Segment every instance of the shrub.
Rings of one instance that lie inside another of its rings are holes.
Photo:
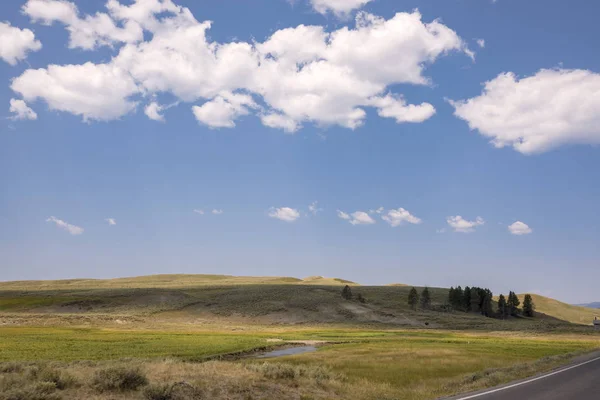
[[[143,393],[145,399],[150,400],[172,400],[173,385],[169,384],[154,384],[145,388]]]
[[[177,382],[179,383],[167,384],[152,384],[145,388],[143,394],[145,399],[150,400],[194,400],[202,398],[199,391],[191,385],[185,382]]]
[[[142,386],[148,385],[148,381],[145,375],[141,372],[139,368],[113,367],[109,367],[96,372],[91,385],[99,392],[110,391],[125,391],[136,390]]]
[[[78,385],[75,377],[64,371],[58,371],[54,369],[44,368],[37,373],[37,379],[42,382],[47,382],[55,384],[56,389],[63,390]]]
[[[318,382],[326,381],[334,379],[341,379],[341,376],[335,376],[328,368],[321,366],[294,365],[285,363],[274,363],[264,362],[266,363],[254,364],[248,364],[246,368],[252,371],[261,373],[265,378],[272,379],[289,379],[306,378],[314,380]]]
[[[3,379],[0,383],[0,400],[58,400],[62,399],[59,395],[55,393],[56,387],[52,382],[37,382],[31,383],[22,379],[18,380],[9,380]]]
[[[361,303],[366,303],[366,299],[364,297],[360,292],[357,296],[357,300]]]
[[[8,363],[4,363],[0,364],[0,373],[18,373],[22,372],[24,368],[22,364],[15,362],[6,362]]]

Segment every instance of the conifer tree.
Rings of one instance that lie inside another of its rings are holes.
[[[342,297],[347,300],[351,300],[352,298],[352,293],[351,288],[347,285],[343,288],[342,293]]]
[[[482,305],[481,310],[482,315],[487,316],[485,317],[490,317],[493,315],[492,304],[493,293],[488,289],[485,289],[483,293],[484,293]]]
[[[509,310],[509,314],[513,316],[517,316],[519,312],[518,308],[520,304],[520,300],[519,300],[517,295],[514,292],[510,291],[508,296],[507,305]]]
[[[523,307],[523,314],[528,317],[532,317],[534,316],[534,312],[535,306],[533,302],[532,296],[530,294],[526,294],[524,298]]]
[[[480,312],[481,309],[480,304],[481,299],[480,296],[479,292],[479,288],[473,287],[471,289],[471,293],[470,298],[471,300],[470,311],[475,312]]]
[[[463,299],[463,307],[466,312],[470,312],[471,310],[471,288],[470,290],[469,286],[466,286],[464,290]]]
[[[508,313],[508,309],[506,299],[504,295],[500,294],[498,301],[498,313],[500,317],[500,318],[504,319],[507,317]]]
[[[414,310],[416,309],[417,305],[419,302],[419,296],[417,290],[413,287],[410,291],[408,297],[408,303],[410,307]]]
[[[425,287],[422,292],[420,297],[421,307],[423,309],[429,309],[431,306],[431,299],[429,289]]]

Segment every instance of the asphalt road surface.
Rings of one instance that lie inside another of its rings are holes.
[[[588,358],[547,374],[517,382],[496,388],[452,397],[453,400],[561,400],[600,400],[600,353],[595,353],[592,358]]]

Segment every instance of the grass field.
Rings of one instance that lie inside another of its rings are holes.
[[[563,335],[526,336],[518,333],[463,333],[439,331],[391,330],[386,331],[362,329],[268,328],[240,333],[209,331],[187,332],[161,332],[141,330],[121,330],[38,328],[0,328],[0,356],[5,363],[0,363],[0,371],[14,371],[15,365],[51,367],[76,376],[81,384],[64,392],[64,397],[94,393],[94,389],[85,385],[99,369],[112,365],[140,368],[153,384],[166,385],[184,381],[215,398],[254,398],[277,399],[277,393],[305,399],[345,398],[366,399],[426,399],[507,381],[556,366],[568,355],[591,350],[600,347],[600,338]],[[242,352],[271,345],[267,340],[274,338],[288,340],[318,339],[333,342],[312,353],[266,361],[249,358],[226,362],[196,363],[219,354]],[[128,393],[126,398],[143,398],[142,389]],[[112,393],[96,393],[97,398],[114,398]]]

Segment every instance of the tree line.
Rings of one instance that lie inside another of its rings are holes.
[[[464,290],[461,286],[449,288],[447,304],[442,307],[446,310],[449,308],[456,311],[460,311],[468,313],[479,313],[484,316],[491,318],[498,318],[505,319],[511,316],[515,317],[521,315],[528,317],[533,317],[535,306],[531,295],[527,294],[524,296],[522,309],[518,307],[522,304],[517,295],[512,291],[510,291],[507,299],[503,294],[499,295],[497,303],[496,310],[494,310],[493,303],[493,294],[491,290],[487,288],[465,286]],[[426,286],[419,294],[415,287],[412,287],[408,295],[408,304],[414,311],[419,307],[424,310],[432,309],[432,302],[430,290]],[[350,286],[346,285],[342,290],[341,295],[346,300],[351,300],[355,299],[362,303],[367,303],[366,299],[359,292],[355,297]]]
[[[522,315],[533,318],[535,306],[531,295],[527,293],[524,297],[522,309],[518,308],[521,304],[517,295],[512,291],[510,291],[507,299],[502,293],[498,298],[496,310],[494,310],[493,303],[493,294],[491,290],[487,288],[475,287],[464,287],[458,286],[457,288],[451,287],[449,290],[447,305],[453,310],[469,313],[479,313],[490,318],[498,318],[505,319],[511,316],[517,316]],[[416,309],[419,304],[422,309],[426,310],[431,308],[431,297],[429,289],[425,286],[420,295],[413,286],[408,295],[408,304],[412,309]]]

